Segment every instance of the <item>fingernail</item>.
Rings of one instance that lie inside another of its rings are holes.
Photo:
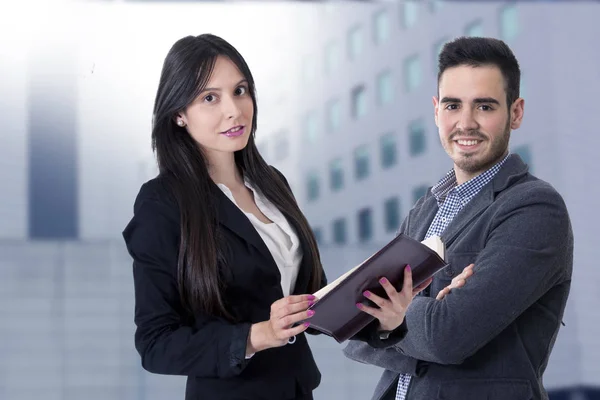
[[[382,278],[378,281],[383,284],[384,284],[388,282],[386,278],[384,277],[385,278]]]
[[[303,325],[308,328],[310,325],[310,323],[309,322],[305,322]]]
[[[314,302],[312,301],[310,301],[308,305],[310,307],[314,305]]]
[[[315,312],[314,310],[310,310],[307,312],[308,316],[312,316],[316,313]]]
[[[313,295],[309,295],[308,298],[308,300],[315,300],[316,297]]]
[[[370,297],[371,295],[372,294],[368,291],[364,291],[363,294],[365,297]]]
[[[406,266],[406,270],[411,271],[411,267],[412,266],[408,265]]]
[[[362,309],[363,305],[360,303],[356,303],[357,308]]]

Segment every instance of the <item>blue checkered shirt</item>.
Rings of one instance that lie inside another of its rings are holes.
[[[461,209],[469,203],[480,191],[485,185],[489,183],[499,170],[508,157],[508,155],[503,159],[485,172],[470,180],[458,186],[457,183],[454,169],[448,172],[431,190],[438,203],[438,210],[426,234],[425,239],[435,235],[441,235]],[[401,374],[399,380],[395,400],[405,400],[411,379],[411,375],[407,374]]]

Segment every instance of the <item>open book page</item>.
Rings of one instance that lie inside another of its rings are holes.
[[[440,237],[436,235],[437,236],[432,236],[425,240],[421,242],[421,243],[425,245],[438,254],[442,260],[445,260],[445,246]]]
[[[313,294],[317,299],[321,298],[333,289],[354,271],[374,256],[377,253],[374,253],[374,254],[362,262],[362,263],[348,271],[334,281],[329,284]]]
[[[368,258],[358,265],[342,275],[334,281],[329,284],[313,294],[317,299],[320,299],[332,290],[342,282],[354,271],[366,262],[373,257],[374,254]],[[427,239],[421,242],[435,252],[443,259],[445,258],[445,247],[439,236],[432,236]]]

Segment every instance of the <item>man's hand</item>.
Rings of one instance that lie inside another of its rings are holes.
[[[454,289],[464,286],[467,280],[473,273],[474,264],[471,264],[463,269],[462,273],[453,278],[450,285],[446,286],[445,288],[440,291],[436,297],[436,300],[441,300]]]

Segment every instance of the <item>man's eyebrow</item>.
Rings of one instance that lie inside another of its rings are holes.
[[[444,103],[461,103],[461,100],[457,98],[451,97],[445,97],[439,102]]]
[[[475,103],[487,103],[500,104],[499,101],[493,98],[489,97],[485,97],[483,98],[477,98],[472,101]]]
[[[490,103],[499,105],[500,103],[499,101],[493,98],[489,97],[485,97],[481,98],[477,98],[473,100],[473,103],[477,104],[484,103]],[[459,98],[449,97],[445,97],[439,102],[442,103],[462,103],[462,102]]]

